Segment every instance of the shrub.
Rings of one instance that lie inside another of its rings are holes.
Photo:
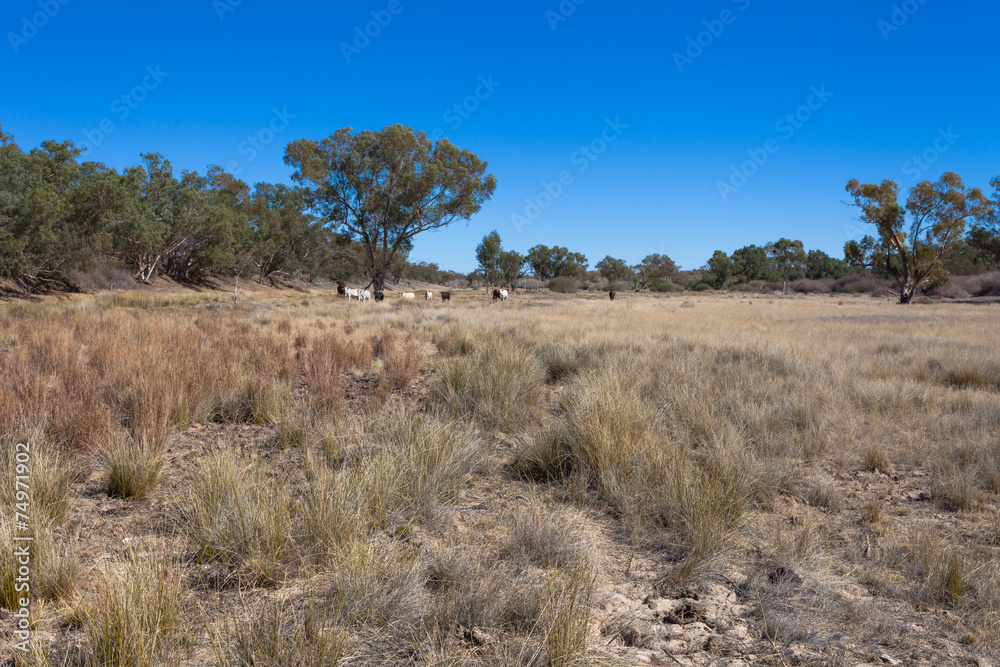
[[[575,279],[567,276],[562,276],[551,279],[548,286],[551,291],[558,293],[565,293],[569,294],[576,293],[577,287]]]

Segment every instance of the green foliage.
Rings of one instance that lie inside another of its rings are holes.
[[[758,280],[770,280],[773,275],[766,249],[755,245],[749,245],[735,251],[732,256],[733,274],[739,277],[741,281],[745,283]]]
[[[365,269],[375,291],[381,291],[396,255],[420,233],[445,227],[458,219],[470,219],[495,192],[496,178],[486,172],[487,164],[470,151],[460,150],[445,139],[433,143],[425,133],[397,124],[378,132],[366,131],[355,133],[352,128],[343,128],[320,142],[303,139],[292,143],[286,148],[285,163],[296,168],[292,179],[307,186],[310,204],[335,226],[349,234],[363,246]]]
[[[816,280],[826,278],[839,279],[849,274],[853,271],[846,261],[832,258],[824,252],[820,250],[810,250],[807,255],[805,271],[805,277]]]
[[[877,238],[867,235],[860,241],[849,241],[845,246],[845,257],[852,266],[879,270],[893,277],[899,285],[900,303],[910,303],[918,289],[948,278],[942,262],[963,235],[969,218],[988,218],[989,204],[979,189],[966,190],[961,178],[953,172],[946,172],[937,182],[925,181],[911,188],[905,206],[898,202],[899,187],[894,181],[886,180],[879,184],[862,184],[856,179],[849,182],[846,189],[861,213],[859,221],[876,226]]]
[[[544,245],[537,245],[528,250],[527,261],[537,279],[544,280],[550,280],[557,277],[569,277],[574,278],[587,271],[588,261],[584,254],[571,252],[567,248],[557,246],[550,248]]]
[[[783,238],[766,246],[767,254],[772,268],[785,282],[799,278],[804,275],[807,258],[802,241]]]
[[[725,252],[717,249],[707,264],[713,279],[714,286],[719,289],[724,288],[730,277],[733,271],[733,262]]]
[[[485,236],[476,249],[476,258],[479,264],[478,270],[485,278],[490,285],[500,284],[502,243],[499,233],[495,230]]]
[[[599,261],[595,266],[601,276],[611,283],[618,282],[628,283],[634,281],[634,274],[631,268],[624,260],[613,258],[607,255],[603,260]]]
[[[634,272],[644,281],[648,282],[656,278],[672,280],[677,276],[678,270],[677,266],[669,256],[655,253],[647,256],[638,265],[633,268]]]

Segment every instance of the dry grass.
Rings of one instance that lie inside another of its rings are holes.
[[[457,289],[451,304],[348,304],[325,295],[253,294],[236,307],[219,295],[124,293],[0,307],[0,439],[31,443],[32,587],[40,603],[35,624],[57,640],[20,662],[101,665],[190,664],[251,665],[389,664],[552,665],[630,664],[667,653],[707,661],[751,653],[777,664],[838,664],[848,655],[871,662],[881,653],[930,661],[944,651],[966,661],[1000,659],[1000,401],[992,308],[949,303],[899,308],[872,298],[632,295],[613,304],[598,295],[517,294],[504,305]],[[18,563],[10,558],[14,530],[7,506],[0,522],[0,605],[12,607]],[[0,447],[0,492],[13,499],[17,461]],[[654,618],[653,608],[676,599],[684,609]],[[689,645],[700,622],[712,641]]]
[[[118,571],[104,569],[95,582],[95,590],[82,600],[75,613],[87,638],[87,653],[86,664],[90,667],[137,667],[179,663],[181,649],[180,636],[183,630],[183,590],[181,573],[166,563],[143,561],[126,561]]]

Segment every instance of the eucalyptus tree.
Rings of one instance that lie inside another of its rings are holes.
[[[788,280],[797,278],[804,274],[806,262],[808,258],[802,241],[783,238],[768,245],[766,249],[767,255],[773,269],[782,279],[783,287],[782,292],[786,293]]]
[[[495,192],[496,178],[487,172],[487,164],[470,151],[460,149],[443,138],[434,144],[425,133],[397,124],[376,132],[343,128],[320,142],[304,139],[288,144],[284,161],[295,169],[293,180],[307,186],[311,205],[338,229],[349,232],[364,248],[365,270],[375,291],[382,291],[391,265],[402,249],[420,233],[443,228],[460,219],[469,220]]]
[[[877,238],[867,235],[860,241],[849,241],[845,246],[845,257],[853,266],[878,269],[890,275],[899,285],[898,297],[901,304],[910,303],[918,290],[931,283],[948,277],[941,261],[963,237],[968,220],[985,209],[987,201],[978,187],[967,191],[960,177],[952,172],[946,172],[937,182],[925,181],[911,188],[905,204],[898,202],[899,188],[895,181],[885,180],[880,184],[863,184],[854,178],[845,188],[860,211],[859,222],[875,225]]]

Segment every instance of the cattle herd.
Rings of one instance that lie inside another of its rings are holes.
[[[375,292],[374,295],[368,290],[351,289],[342,284],[338,284],[337,290],[339,296],[346,296],[347,300],[369,301],[374,297],[375,302],[382,302],[385,298],[384,292]],[[504,289],[494,288],[492,291],[492,301],[506,301],[509,296],[508,290]],[[407,301],[416,301],[416,294],[412,292],[399,292],[398,295],[400,299]],[[440,295],[443,302],[450,302],[451,298],[451,291],[442,291]],[[433,292],[429,291],[424,292],[425,300],[431,300],[433,297]],[[609,297],[611,301],[615,301],[616,293],[613,289],[609,291]]]

